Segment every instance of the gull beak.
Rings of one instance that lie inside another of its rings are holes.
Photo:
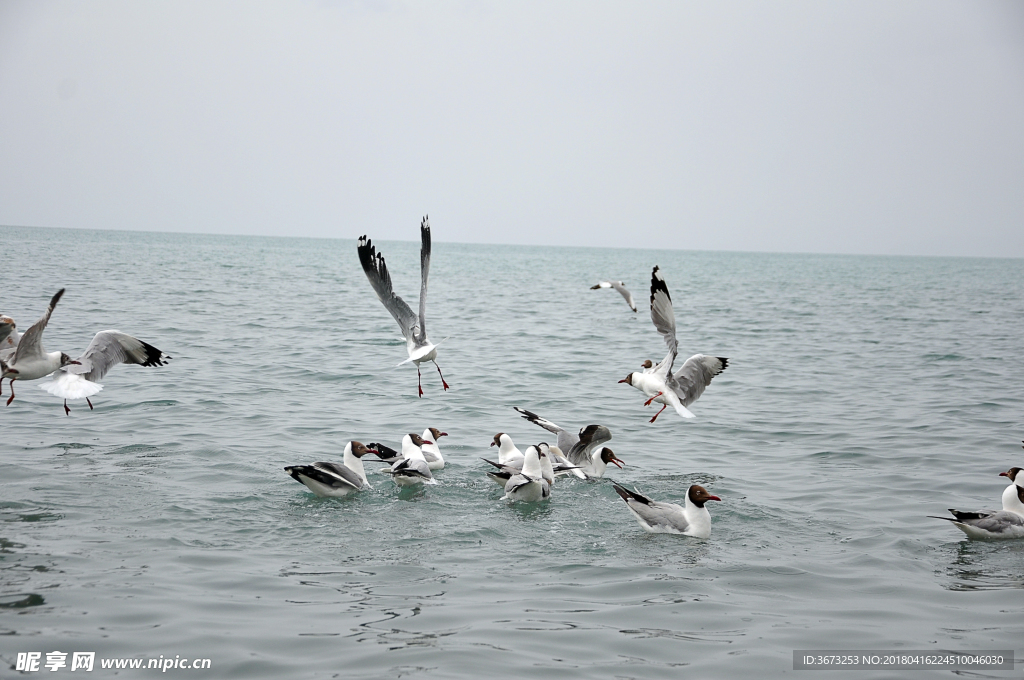
[[[493,447],[494,446],[497,444],[493,441],[492,441],[489,446]]]
[[[625,383],[626,381],[626,379],[622,379],[618,381],[616,382],[618,383]]]
[[[708,500],[721,501],[721,500],[718,496],[708,495],[705,500]]]
[[[76,360],[73,360],[69,362],[69,364],[80,365],[81,365],[81,362]]]
[[[1007,477],[1009,476],[1007,472],[1002,472],[998,474],[1000,475],[998,476],[1002,476]]]
[[[619,459],[617,457],[613,458],[609,461],[609,462],[618,466],[621,470],[624,466],[624,462]]]
[[[427,440],[423,440],[423,444],[427,444],[430,445],[435,443],[432,441]]]
[[[444,432],[442,432],[437,436],[439,437],[448,436],[448,433]]]

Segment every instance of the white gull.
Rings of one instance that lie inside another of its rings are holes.
[[[414,313],[401,297],[394,293],[391,279],[382,254],[377,252],[369,239],[364,235],[359,238],[357,250],[361,264],[368,279],[378,298],[397,322],[406,341],[409,358],[397,365],[413,362],[417,367],[419,397],[423,395],[420,370],[420,363],[427,361],[433,362],[437,368],[446,392],[449,388],[436,361],[436,346],[428,339],[425,323],[425,309],[431,250],[431,237],[428,219],[425,215],[421,223],[421,288],[419,302],[419,314]]]
[[[631,385],[649,396],[645,406],[655,401],[665,405],[648,421],[652,423],[670,404],[683,419],[696,417],[685,407],[698,399],[714,377],[723,371],[728,365],[728,358],[697,354],[690,357],[676,373],[671,372],[678,350],[675,317],[670,294],[658,267],[654,266],[652,273],[650,305],[652,321],[667,345],[668,353],[658,365],[640,372],[632,372],[618,382]]]

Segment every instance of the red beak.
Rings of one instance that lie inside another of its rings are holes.
[[[710,500],[721,501],[720,497],[708,495],[705,500]]]
[[[493,446],[497,445],[496,444],[493,440],[489,446],[493,447]]]
[[[616,382],[620,383],[625,383],[626,381],[626,379],[622,379]]]
[[[1009,476],[1007,472],[1002,472],[998,474],[1000,475],[998,476],[1002,476],[1007,477]]]
[[[448,436],[448,433],[444,432],[443,432],[438,435],[439,437]]]
[[[423,444],[432,444],[435,442],[427,440],[423,440]]]

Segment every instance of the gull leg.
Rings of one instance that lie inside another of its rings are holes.
[[[663,395],[663,392],[659,391],[656,395],[653,396],[644,403],[644,406],[648,406],[657,398]]]
[[[6,403],[8,407],[13,400],[14,400],[15,396],[15,395],[13,387],[14,378],[11,378],[10,381],[11,394]]]
[[[660,410],[651,418],[650,423],[654,423],[658,416],[667,408],[667,404],[663,405],[663,406],[661,410]]]
[[[444,390],[447,391],[449,388],[449,386],[444,379],[440,369],[439,364],[438,366],[435,360],[434,362],[437,369],[442,380]]]
[[[417,363],[418,379],[418,387],[419,397],[423,397],[423,393],[421,381],[421,375],[419,366]]]
[[[87,396],[87,402],[90,408],[90,410],[93,410],[93,404],[92,406],[91,401]]]
[[[71,415],[70,414],[70,410],[68,406],[67,407],[66,398],[64,401],[64,409],[65,411],[67,416]]]

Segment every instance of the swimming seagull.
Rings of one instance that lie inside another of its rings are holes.
[[[11,394],[6,403],[8,407],[15,397],[13,386],[14,380],[34,380],[45,376],[64,366],[81,363],[60,352],[46,352],[42,344],[42,335],[54,309],[66,290],[62,288],[52,298],[44,315],[24,333],[9,360],[0,360],[0,389],[2,389],[2,378],[10,379]]]
[[[404,435],[402,445],[402,458],[396,462],[386,472],[391,474],[396,484],[403,487],[437,483],[432,474],[420,447],[425,444],[434,443],[429,440],[425,440],[418,434],[413,433]]]
[[[71,412],[67,404],[68,399],[86,399],[91,411],[93,407],[90,398],[102,390],[104,385],[98,383],[111,368],[122,363],[153,367],[165,365],[172,358],[153,346],[134,337],[116,330],[107,330],[97,333],[84,353],[69,365],[61,368],[53,374],[53,380],[40,384],[40,388],[56,396],[64,398],[64,407],[67,416]]]
[[[612,288],[619,292],[626,301],[633,312],[637,312],[637,310],[632,293],[625,288],[622,281],[601,281],[596,285],[592,286],[590,290],[595,290],[603,288]]]
[[[364,235],[359,238],[357,249],[360,261],[368,279],[378,298],[397,322],[406,340],[409,358],[397,365],[413,362],[417,367],[419,397],[423,395],[419,364],[425,361],[432,361],[437,368],[446,392],[449,388],[436,361],[436,345],[428,340],[425,325],[425,309],[431,250],[431,237],[428,219],[425,215],[421,223],[421,286],[418,315],[397,295],[393,291],[391,278],[382,253],[377,253],[371,241]]]
[[[545,455],[535,446],[530,446],[524,454],[525,460],[521,473],[511,476],[504,486],[505,494],[498,500],[508,500],[528,502],[535,502],[549,498],[551,493],[551,485],[543,476],[543,469],[540,461]]]
[[[498,433],[494,436],[490,446],[498,446],[498,462],[502,465],[509,465],[521,469],[524,462],[524,455],[515,445],[510,436],[505,433]]]
[[[431,471],[445,468],[445,461],[439,449],[438,443],[439,437],[448,436],[446,432],[441,431],[436,428],[428,428],[423,432],[422,437],[425,441],[429,439],[430,441],[421,446],[421,450],[428,465]]]
[[[645,393],[649,398],[644,405],[649,405],[655,400],[664,406],[648,421],[652,423],[670,404],[683,419],[695,417],[686,407],[698,399],[713,379],[728,366],[728,359],[698,354],[691,356],[674,375],[672,369],[678,350],[674,312],[668,288],[657,265],[652,272],[650,305],[652,321],[668,347],[668,352],[663,360],[653,369],[644,364],[645,370],[641,372],[632,372],[618,382],[628,384]]]
[[[581,428],[578,435],[574,435],[570,432],[530,411],[517,407],[513,407],[525,419],[557,435],[557,448],[563,453],[570,464],[579,468],[573,473],[580,478],[595,477],[602,478],[609,462],[621,468],[625,465],[610,449],[601,445],[613,438],[608,427],[594,424]]]
[[[1000,476],[1008,476],[1015,481],[1002,494],[1003,510],[960,511],[949,509],[954,518],[933,516],[928,517],[950,521],[971,539],[980,540],[994,540],[1024,538],[1024,485],[1024,476],[1013,472],[1020,472],[1020,468],[1011,468],[1010,472],[1000,473]]]
[[[340,465],[329,462],[318,462],[311,465],[301,465],[284,467],[285,471],[294,479],[303,484],[319,497],[330,497],[339,498],[371,486],[367,479],[361,457],[371,452],[368,447],[357,441],[349,441],[344,450],[344,462]]]
[[[654,501],[636,491],[632,491],[618,484],[613,482],[614,489],[623,500],[642,528],[647,532],[680,534],[705,539],[709,538],[711,533],[711,516],[704,504],[709,500],[722,501],[719,497],[710,494],[706,489],[699,485],[690,486],[685,499],[685,506],[669,503]]]

